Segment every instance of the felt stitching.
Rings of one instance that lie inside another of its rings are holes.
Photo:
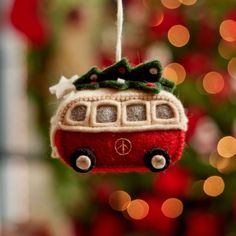
[[[120,138],[115,141],[114,148],[117,154],[122,156],[127,155],[131,152],[132,148],[132,143],[129,139],[125,138]]]
[[[132,170],[138,171],[142,170],[143,171],[150,171],[144,166],[135,165],[131,163],[125,163],[125,165],[123,165],[117,164],[115,167],[111,165],[103,163],[103,168],[102,166],[101,171],[99,168],[99,172],[103,172],[106,169],[110,171],[129,171],[131,167]],[[185,132],[182,132],[178,134],[178,145],[177,143],[178,148],[174,153],[171,158],[171,161],[174,162],[180,159],[184,144],[185,134]],[[65,144],[65,140],[63,140],[63,135],[60,133],[59,132],[60,144],[63,154],[62,159],[67,165],[65,158],[65,150],[66,148],[64,144]],[[69,166],[72,168],[70,165]],[[95,167],[96,169],[96,166]]]
[[[99,94],[97,96],[93,95],[95,91],[79,91],[72,96],[68,97],[63,102],[58,108],[56,115],[51,119],[51,126],[50,137],[52,149],[54,148],[53,140],[57,129],[69,130],[75,132],[95,132],[93,133],[102,132],[130,132],[150,130],[165,130],[178,129],[186,131],[187,127],[187,118],[184,112],[182,105],[178,99],[173,95],[166,91],[162,91],[157,95],[150,95],[140,91],[132,90],[128,93],[125,91],[116,92],[112,89],[102,89],[95,92]],[[102,96],[108,99],[112,99],[116,101],[126,101],[130,99],[146,99],[151,101],[154,99],[162,99],[165,101],[169,101],[173,102],[177,105],[180,122],[179,124],[170,124],[172,123],[164,124],[153,124],[150,126],[116,127],[86,127],[80,126],[78,129],[78,126],[69,126],[64,124],[63,121],[67,110],[77,102],[88,101],[88,95],[93,97],[89,100],[95,101],[99,100]],[[57,154],[55,151],[53,156]],[[82,100],[80,96],[81,96],[82,94]],[[111,95],[104,95],[109,94]],[[127,95],[130,94],[130,96]]]
[[[113,95],[113,94],[105,96],[103,95],[106,99],[110,98],[112,100],[118,101],[116,100],[125,101],[131,99],[141,99],[139,100],[146,99],[152,101],[152,100],[159,99],[163,100],[171,104],[174,102],[178,111],[179,117],[180,122],[181,120],[181,125],[177,126],[176,125],[169,127],[170,128],[179,128],[185,130],[186,130],[187,126],[187,119],[183,109],[182,105],[175,96],[167,92],[163,91],[160,94],[156,95],[148,96],[144,93],[137,93],[134,95],[131,91],[131,96],[124,96],[120,93],[118,93],[118,96]],[[60,127],[63,129],[69,129],[64,126],[63,120],[67,109],[72,105],[80,101],[84,101],[84,98],[87,98],[87,96],[78,97],[82,93],[79,90],[78,94],[76,94],[63,102],[59,107],[57,112],[54,118],[55,118],[53,124],[52,122],[52,127],[55,126],[60,126],[58,121],[57,120],[61,121],[62,126]],[[97,95],[99,96],[93,96],[88,100],[96,101],[102,97],[103,96]],[[163,126],[158,124],[157,128],[162,128],[167,129],[168,127]],[[112,91],[108,90],[102,90],[103,94],[105,92],[109,93]],[[91,94],[91,92],[87,95]],[[170,124],[172,123],[171,121]]]
[[[72,131],[77,132],[75,131],[82,132],[98,133],[101,132],[127,132],[142,131],[161,130],[183,130],[184,132],[184,127],[179,124],[168,124],[168,126],[164,124],[152,125],[141,125],[143,126],[138,125],[126,127],[122,126],[114,126],[113,122],[113,127],[103,125],[103,127],[87,127],[81,126],[79,127],[62,125],[60,122],[58,125],[58,128],[63,130]],[[107,124],[105,123],[100,123],[103,124]]]

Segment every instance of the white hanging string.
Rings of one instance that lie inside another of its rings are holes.
[[[121,60],[122,56],[122,38],[123,22],[123,7],[122,0],[117,0],[117,34],[116,51],[116,60],[117,62]]]

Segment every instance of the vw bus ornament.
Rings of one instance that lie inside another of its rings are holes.
[[[158,61],[153,61],[142,64],[134,68],[130,68],[127,61],[124,59],[101,72],[98,68],[92,68],[89,72],[80,77],[75,76],[68,80],[65,77],[60,80],[59,84],[50,88],[51,92],[56,94],[59,97],[64,97],[55,115],[51,121],[51,144],[53,152],[53,156],[58,157],[64,161],[64,163],[71,167],[76,171],[81,173],[92,172],[111,172],[146,171],[159,172],[164,170],[171,164],[181,158],[185,142],[185,135],[187,128],[187,118],[183,107],[181,103],[172,93],[174,86],[173,82],[167,80],[161,77],[161,67]]]

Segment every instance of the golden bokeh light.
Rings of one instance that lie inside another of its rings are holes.
[[[161,210],[164,215],[169,218],[176,218],[182,214],[183,210],[183,204],[179,199],[175,198],[170,198],[166,200],[165,200],[161,207]]]
[[[181,64],[177,63],[170,63],[172,64],[168,64],[164,69],[163,73],[163,77],[168,79],[174,81],[177,85],[181,83],[185,80],[186,76],[186,72],[184,67]]]
[[[113,209],[119,211],[123,211],[127,208],[131,201],[131,197],[130,196],[127,192],[119,190],[112,193],[111,194],[109,198],[109,203],[112,208]]]
[[[233,42],[236,41],[236,21],[232,20],[224,20],[221,24],[219,29],[221,37],[225,40],[229,42]]]
[[[136,199],[136,200],[131,201],[127,208],[127,213],[130,218],[136,220],[140,220],[144,218],[148,215],[149,211],[149,205],[145,201],[140,199]]]
[[[228,65],[227,69],[228,67],[228,72],[232,78],[236,79],[236,57],[232,58],[229,62]]]
[[[223,193],[225,187],[224,180],[219,176],[212,176],[208,178],[204,181],[203,189],[205,193],[209,196],[214,197],[218,196]]]
[[[222,159],[219,159],[217,163],[217,167],[216,167],[218,171],[222,173],[226,172],[231,163],[230,159],[220,158]]]
[[[217,168],[217,163],[220,158],[223,158],[217,154],[219,153],[214,152],[210,154],[209,159],[210,160],[208,160],[210,165],[215,168]]]
[[[236,171],[236,159],[234,158],[221,158],[224,159],[224,162],[218,166],[217,170],[221,173],[226,174],[228,174]]]
[[[178,76],[175,70],[169,67],[165,67],[163,73],[163,77],[168,79],[176,83],[177,83],[178,79]]]
[[[228,42],[222,39],[219,44],[218,47],[218,51],[222,58],[223,57],[225,59],[231,59],[236,53],[236,42]]]
[[[225,158],[230,158],[236,154],[236,139],[234,137],[230,136],[226,136],[221,139],[220,140],[217,145],[217,148],[218,154]]]
[[[177,8],[182,4],[178,1],[180,0],[161,0],[162,5],[167,8],[170,9],[175,9]]]
[[[230,163],[230,159],[226,158],[224,158],[217,153],[215,152],[216,153],[212,153],[209,158],[209,163],[212,167],[216,168],[219,172],[224,173],[228,168],[231,162]]]
[[[171,27],[168,32],[168,39],[171,44],[176,47],[182,47],[186,45],[189,42],[190,36],[189,30],[184,26],[182,25],[175,25]]]
[[[181,4],[182,3],[184,5],[189,5],[187,6],[193,5],[198,1],[196,0],[179,0]]]
[[[216,94],[222,91],[224,87],[224,79],[222,75],[220,73],[212,71],[206,74],[203,79],[203,87],[205,90],[207,92],[211,94]]]

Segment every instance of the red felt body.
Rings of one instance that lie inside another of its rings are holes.
[[[92,170],[92,172],[104,172],[102,171],[111,172],[120,171],[124,172],[129,171],[149,171],[144,164],[144,156],[146,152],[154,148],[159,148],[165,150],[169,155],[172,163],[179,159],[181,157],[184,146],[185,138],[185,132],[181,130],[162,130],[134,132],[124,132],[118,133],[111,132],[91,133],[57,130],[54,137],[54,144],[57,148],[59,154],[66,164],[70,165],[69,161],[72,153],[79,148],[87,148],[94,152],[96,159],[96,165]],[[116,141],[121,138],[131,141],[130,142],[132,147],[129,153],[125,155],[118,154],[115,147]]]

